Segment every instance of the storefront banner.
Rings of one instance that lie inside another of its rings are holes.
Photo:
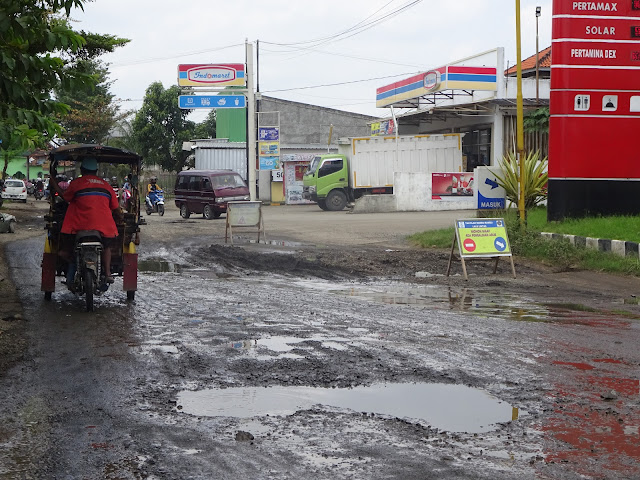
[[[245,86],[246,82],[244,68],[244,64],[241,63],[237,64],[184,64],[178,65],[178,86],[192,86],[196,87],[201,86],[209,87],[213,86],[217,87],[232,86]]]
[[[462,257],[484,256],[486,257],[507,256],[511,255],[510,247],[505,224],[503,219],[460,219],[455,222],[457,239],[460,247],[460,253]]]
[[[376,106],[380,108],[385,107],[401,102],[418,98],[428,94],[446,90],[466,90],[497,91],[497,68],[482,66],[460,66],[448,65],[428,72],[421,73],[377,89],[376,94]]]
[[[259,156],[259,164],[260,170],[276,170],[280,168],[280,156]]]
[[[473,195],[474,191],[473,178],[473,173],[444,172],[446,173],[432,173],[432,200],[439,200],[445,199],[449,200],[467,198]]]

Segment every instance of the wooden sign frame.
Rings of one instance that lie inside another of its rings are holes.
[[[233,228],[257,228],[257,242],[260,244],[261,234],[264,242],[266,242],[266,234],[264,229],[264,225],[262,211],[262,202],[258,201],[239,201],[235,202],[227,202],[227,208],[225,234],[225,244],[230,240],[233,246]]]

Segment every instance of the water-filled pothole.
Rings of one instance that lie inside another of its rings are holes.
[[[142,260],[138,262],[138,270],[142,272],[148,272],[163,273],[167,272],[174,273],[179,273],[184,270],[184,266],[176,263],[162,260]]]
[[[382,384],[345,389],[306,387],[272,387],[213,389],[197,391],[184,391],[178,394],[177,405],[186,413],[199,416],[222,416],[248,418],[267,415],[274,416],[290,415],[298,411],[308,409],[316,405],[352,410],[356,412],[411,419],[424,422],[433,427],[452,432],[480,433],[492,430],[493,425],[517,419],[519,410],[481,390],[461,385],[418,383]]]

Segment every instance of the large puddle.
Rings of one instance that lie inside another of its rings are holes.
[[[178,395],[177,404],[183,412],[198,416],[220,416],[244,418],[263,416],[284,416],[319,405],[325,407],[351,410],[356,412],[409,419],[425,423],[432,427],[451,432],[481,433],[493,430],[495,424],[518,419],[518,410],[481,390],[460,385],[417,383],[401,384],[384,384],[345,389],[304,387],[272,387],[213,389],[197,391],[183,391]]]

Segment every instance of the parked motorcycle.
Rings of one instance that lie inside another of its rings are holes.
[[[164,199],[163,190],[152,190],[146,197],[145,207],[147,215],[151,215],[152,213],[157,212],[160,216],[164,216]]]
[[[75,263],[68,264],[67,277],[67,285],[70,290],[78,294],[85,294],[86,311],[94,311],[94,295],[99,295],[106,291],[109,286],[105,279],[105,273],[102,266],[102,256],[103,248],[100,233],[96,231],[81,231],[76,234],[74,257]]]

